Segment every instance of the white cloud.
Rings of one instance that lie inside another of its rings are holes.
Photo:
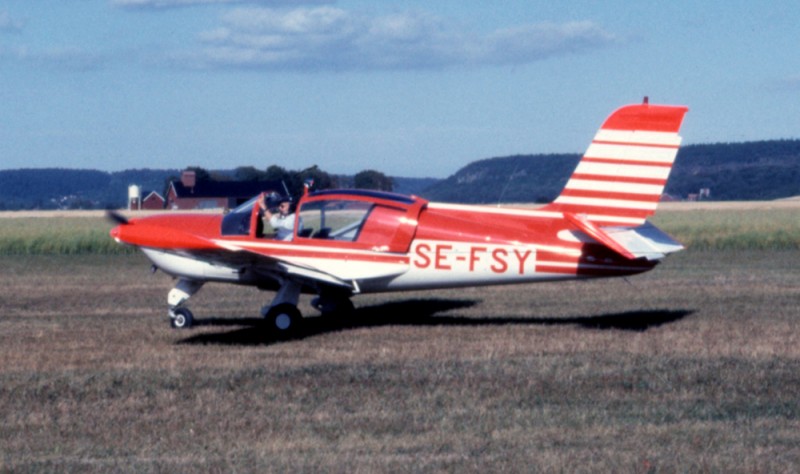
[[[301,8],[286,10],[278,10],[263,8],[236,8],[223,16],[223,22],[238,30],[255,33],[270,32],[288,34],[312,34],[324,32],[335,32],[344,28],[351,20],[351,15],[339,8],[324,6],[315,8]]]
[[[304,4],[327,3],[327,0],[111,0],[111,5],[122,8],[135,9],[161,9],[185,7],[218,4],[240,4],[244,3],[257,4],[263,4],[269,6],[282,6]]]
[[[597,47],[609,45],[615,41],[615,37],[592,22],[586,21],[580,21],[561,24],[542,23],[500,30],[487,37],[487,43],[495,62],[504,63],[522,62],[545,58],[550,56],[571,53],[579,53]]]
[[[499,30],[483,35],[468,31],[437,16],[418,12],[397,13],[381,16],[371,16],[329,6],[287,9],[257,8],[236,8],[222,15],[220,27],[198,35],[203,46],[201,51],[191,56],[197,66],[223,68],[233,67],[273,70],[308,70],[401,69],[432,69],[460,65],[485,65],[524,64],[554,56],[583,52],[608,46],[615,42],[615,36],[591,21],[562,23],[537,23]]]

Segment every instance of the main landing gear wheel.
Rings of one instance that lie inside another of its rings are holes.
[[[311,300],[311,305],[316,309],[321,312],[323,316],[335,315],[342,316],[351,316],[355,309],[354,305],[350,299],[346,297],[316,297]]]
[[[302,316],[297,307],[289,303],[282,303],[270,308],[267,312],[265,316],[270,326],[270,328],[274,333],[284,337],[296,333],[301,321]]]
[[[170,311],[170,322],[172,328],[180,329],[184,329],[192,327],[194,323],[194,318],[192,313],[189,309],[185,308],[178,308],[173,311]]]
[[[350,328],[356,326],[355,315],[355,308],[349,297],[342,295],[333,295],[327,294],[311,299],[311,305],[320,312],[323,317],[328,318],[332,318],[332,322],[341,328]]]

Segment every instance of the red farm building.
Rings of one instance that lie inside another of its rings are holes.
[[[276,193],[280,195],[289,194],[283,182],[279,180],[273,181],[197,181],[193,171],[184,171],[180,180],[173,180],[170,184],[167,192],[165,208],[171,210],[225,208],[230,209],[263,192],[268,193]]]

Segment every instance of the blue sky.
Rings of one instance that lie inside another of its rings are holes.
[[[379,2],[362,0],[0,0],[0,169],[54,167],[118,170],[133,168],[181,168],[195,165],[214,169],[275,164],[297,170],[314,164],[331,173],[353,173],[370,168],[392,175],[446,177],[471,161],[488,157],[532,153],[583,152],[601,122],[613,109],[649,96],[652,102],[690,106],[682,133],[686,144],[800,137],[800,3],[793,1],[658,2],[654,1],[468,2],[461,0]]]

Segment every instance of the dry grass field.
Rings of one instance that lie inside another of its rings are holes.
[[[271,295],[254,289],[208,284],[191,302],[200,327],[184,331],[170,330],[166,316],[166,294],[173,282],[160,272],[152,276],[142,255],[10,254],[0,259],[0,472],[282,472],[313,471],[354,472],[796,472],[800,467],[800,254],[795,246],[714,245],[714,240],[673,256],[649,274],[623,279],[364,296],[356,297],[356,314],[345,322],[310,317],[297,340],[273,341],[254,316]],[[726,229],[737,226],[723,214],[661,215],[664,228],[697,236],[707,221]],[[782,226],[770,233],[797,230],[797,208]],[[759,219],[754,212],[739,221]],[[301,309],[312,315],[305,298]]]

